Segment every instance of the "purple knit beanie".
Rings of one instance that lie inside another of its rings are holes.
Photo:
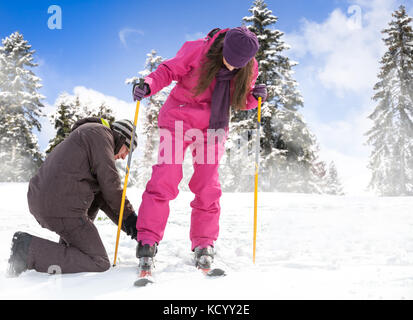
[[[256,35],[244,26],[231,29],[227,32],[224,40],[223,51],[223,55],[226,61],[232,66],[237,68],[241,68],[247,65],[247,64],[256,54],[259,48],[259,43]]]

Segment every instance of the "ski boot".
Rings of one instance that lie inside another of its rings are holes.
[[[214,248],[211,246],[209,246],[205,248],[196,247],[194,250],[194,256],[195,266],[200,269],[203,270],[209,270],[211,269],[215,254]]]
[[[22,273],[28,270],[28,256],[30,244],[33,238],[30,234],[22,232],[17,232],[13,235],[12,242],[11,254],[8,262],[9,264],[7,274],[10,277],[18,277]]]
[[[225,275],[225,271],[221,269],[215,268],[213,268],[213,264],[214,260],[215,252],[214,248],[211,246],[209,246],[205,248],[196,247],[194,250],[194,256],[195,266],[202,271],[204,275],[209,276],[215,277],[218,276],[223,276]]]
[[[148,244],[142,245],[141,242],[138,242],[136,253],[136,255],[139,260],[139,271],[140,269],[139,279],[135,282],[135,286],[139,286],[138,287],[147,285],[149,283],[153,283],[154,281],[152,277],[152,271],[154,267],[154,258],[157,252],[157,246],[156,242],[152,247]]]

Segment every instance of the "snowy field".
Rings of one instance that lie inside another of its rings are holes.
[[[134,242],[122,235],[119,251],[119,261],[117,266],[104,273],[79,274],[55,276],[29,271],[14,279],[10,279],[5,276],[12,234],[17,230],[24,231],[56,241],[57,235],[40,227],[28,211],[26,200],[27,184],[0,184],[0,299],[228,299],[413,299],[413,198],[379,198],[367,196],[353,197],[342,197],[273,193],[259,194],[259,223],[257,245],[257,264],[252,264],[253,194],[224,194],[221,203],[222,208],[220,237],[217,243],[217,264],[226,269],[229,276],[218,279],[205,279],[192,265],[189,239],[190,203],[193,197],[191,193],[182,192],[175,201],[171,202],[171,213],[164,239],[159,248],[156,263],[156,284],[145,288],[134,288],[133,283],[137,274]],[[100,219],[96,222],[111,260],[114,255],[116,226],[99,214]],[[138,208],[142,191],[131,188],[127,193],[134,207]]]

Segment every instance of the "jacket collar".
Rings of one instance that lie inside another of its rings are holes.
[[[114,152],[115,156],[120,150],[124,143],[125,145],[126,138],[117,132],[113,130],[110,126],[108,127],[108,124],[106,120],[102,122],[102,118],[92,117],[87,117],[89,118],[84,118],[77,121],[73,126],[71,131],[75,130],[79,127],[87,123],[99,123],[103,125],[109,129],[110,129],[114,139]]]

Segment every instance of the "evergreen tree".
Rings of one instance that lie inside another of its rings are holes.
[[[282,39],[284,34],[280,31],[273,28],[278,19],[267,6],[263,0],[255,0],[252,7],[248,10],[253,14],[243,18],[243,22],[251,24],[246,27],[257,35],[260,45],[256,58],[259,64],[259,76],[256,83],[266,83],[268,94],[267,100],[262,106],[261,125],[260,160],[261,174],[264,178],[259,180],[261,189],[265,191],[271,191],[320,192],[320,188],[317,184],[317,179],[314,175],[315,162],[318,158],[318,148],[315,136],[311,133],[297,109],[303,106],[303,99],[298,89],[298,84],[293,78],[293,66],[298,65],[283,54],[289,47]],[[242,140],[240,136],[249,137],[241,150],[244,155],[235,156],[243,165],[232,168],[232,172],[225,169],[224,176],[229,175],[236,189],[242,188],[247,191],[251,191],[251,178],[254,172],[254,160],[250,158],[245,163],[245,154],[253,154],[256,148],[255,144],[254,133],[251,129],[256,128],[257,110],[232,112],[232,122],[230,128],[229,145],[233,146]],[[227,186],[229,190],[232,186]]]
[[[340,180],[338,176],[337,170],[334,162],[332,161],[329,166],[327,178],[327,186],[326,193],[332,195],[337,195],[341,196],[344,195],[343,188]]]
[[[48,154],[71,133],[71,129],[75,122],[83,118],[92,117],[104,118],[110,123],[115,121],[112,108],[105,102],[92,106],[89,101],[82,101],[78,95],[73,96],[66,93],[60,94],[55,103],[56,108],[56,112],[50,116],[50,121],[56,130],[56,134],[54,138],[49,141],[49,145],[46,152]]]
[[[38,65],[33,62],[33,56],[35,52],[19,32],[16,32],[2,40],[2,47],[0,47],[0,142],[2,167],[0,175],[0,181],[28,181],[37,170],[42,162],[42,156],[39,150],[37,139],[33,133],[34,128],[40,132],[41,128],[39,118],[43,116],[41,108],[43,108],[41,101],[44,97],[37,91],[41,88],[40,79],[31,70]]]
[[[327,164],[323,161],[318,161],[314,166],[313,173],[314,173],[318,180],[318,185],[320,189],[323,194],[328,193],[328,171]]]
[[[57,107],[57,111],[50,118],[51,122],[56,130],[56,136],[49,141],[49,145],[46,154],[48,154],[61,142],[70,134],[72,127],[74,123],[74,118],[75,114],[70,100],[67,94],[62,94],[58,99]]]
[[[271,102],[272,106],[268,111],[267,117],[271,117],[273,110],[277,108],[285,108],[296,111],[298,107],[303,106],[303,100],[298,88],[298,83],[292,78],[293,72],[292,68],[299,63],[292,61],[282,53],[291,48],[282,39],[284,33],[279,30],[270,27],[278,22],[278,17],[274,16],[268,8],[264,0],[255,0],[252,7],[249,10],[253,15],[242,18],[245,23],[252,23],[246,27],[256,34],[259,41],[260,47],[256,55],[256,58],[259,64],[259,76],[256,83],[262,83],[267,85],[268,95],[268,102]]]
[[[373,171],[369,187],[383,196],[407,196],[413,194],[413,82],[413,32],[411,24],[412,18],[408,16],[404,6],[400,6],[392,15],[394,19],[389,23],[389,27],[382,31],[385,36],[384,41],[388,49],[381,60],[381,70],[378,76],[379,80],[374,88],[375,92],[373,99],[377,104],[375,110],[369,117],[374,123],[373,127],[366,134],[368,138],[367,142],[373,149],[370,156],[369,168]]]
[[[105,103],[102,103],[97,109],[96,111],[91,111],[89,116],[94,117],[102,118],[106,120],[110,123],[114,122],[116,120],[113,113],[113,109]]]
[[[26,182],[34,175],[42,163],[42,156],[38,149],[38,142],[36,136],[29,131],[26,119],[20,116],[12,115],[5,115],[3,118],[7,126],[6,134],[3,135],[0,139],[0,159],[1,163],[0,170],[0,182]]]
[[[116,121],[113,113],[113,109],[104,102],[100,104],[95,106],[91,105],[88,101],[80,101],[79,95],[77,96],[74,104],[75,114],[76,121],[80,119],[90,117],[94,117],[103,118],[110,122]]]
[[[228,139],[225,145],[227,152],[222,158],[220,167],[221,185],[222,189],[226,192],[250,192],[254,190],[254,183],[253,176],[255,172],[255,139],[253,139],[255,131],[251,130],[251,119],[245,119],[247,120],[231,121],[229,127],[229,134]]]
[[[285,192],[312,193],[322,193],[322,182],[317,175],[317,165],[319,162],[319,148],[315,136],[309,129],[302,116],[297,112],[286,110],[277,114],[277,118],[273,120],[274,124],[273,129],[277,136],[275,148],[266,158],[263,162],[263,171],[267,173],[267,187],[265,190],[272,190],[276,189]]]

